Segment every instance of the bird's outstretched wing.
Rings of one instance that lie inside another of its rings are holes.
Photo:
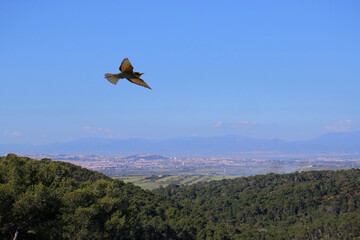
[[[120,71],[123,72],[131,72],[133,71],[133,67],[128,59],[129,58],[125,58],[122,62],[119,68]]]
[[[151,89],[142,79],[138,78],[132,78],[127,80],[129,80],[129,81],[135,84],[145,87],[149,89]]]

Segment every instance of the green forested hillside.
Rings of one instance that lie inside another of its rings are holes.
[[[87,170],[68,163],[56,162],[46,159],[39,161],[17,156],[13,153],[1,158],[0,167],[0,239],[13,239],[16,235],[17,239],[189,239],[194,238],[199,222],[205,224],[205,220],[192,218],[190,212],[179,204],[166,197],[154,194],[139,187],[106,177],[105,175]],[[197,221],[194,225],[191,221]]]
[[[360,170],[307,172],[282,175],[272,174],[195,184],[190,186],[171,185],[152,192],[144,190],[131,184],[109,178],[102,174],[90,171],[68,163],[54,162],[49,159],[35,160],[10,154],[0,158],[0,239],[351,239],[360,236]]]
[[[338,171],[317,171],[287,174],[274,174],[260,175],[227,180],[215,181],[187,186],[170,185],[165,188],[159,188],[156,192],[170,197],[175,200],[191,206],[193,210],[198,212],[205,217],[207,222],[220,223],[230,226],[234,226],[241,233],[237,234],[246,239],[250,238],[267,239],[352,239],[360,236],[360,169],[355,169]]]

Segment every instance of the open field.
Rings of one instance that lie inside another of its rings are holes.
[[[216,176],[194,175],[184,175],[180,176],[166,175],[155,175],[151,176],[133,176],[115,177],[113,178],[121,180],[125,182],[130,182],[144,189],[152,190],[160,187],[161,186],[165,187],[170,184],[183,184],[188,185],[197,183],[202,182],[207,182],[217,180],[227,179],[231,178],[235,178],[235,176]]]

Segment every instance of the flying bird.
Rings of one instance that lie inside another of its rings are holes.
[[[151,89],[140,77],[143,73],[133,71],[133,67],[130,62],[128,58],[125,58],[122,62],[119,68],[120,72],[121,73],[115,74],[107,73],[105,74],[105,78],[111,83],[115,85],[116,85],[120,78],[121,79],[125,78],[129,81],[135,84]]]

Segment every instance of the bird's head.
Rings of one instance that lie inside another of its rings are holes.
[[[134,72],[132,73],[136,76],[135,77],[139,78],[142,74],[145,74],[143,73],[138,72]]]

